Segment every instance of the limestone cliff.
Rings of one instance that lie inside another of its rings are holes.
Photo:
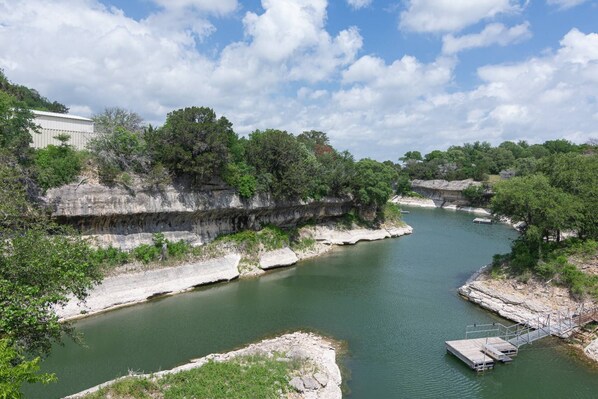
[[[150,243],[154,233],[161,232],[170,240],[185,240],[197,246],[212,240],[219,235],[247,229],[257,229],[267,224],[282,226],[293,226],[303,221],[312,220],[320,221],[341,216],[353,208],[351,198],[326,198],[319,201],[275,201],[267,195],[256,196],[247,200],[240,198],[235,191],[223,189],[206,191],[194,190],[171,186],[159,191],[145,188],[126,189],[121,187],[108,187],[97,184],[71,184],[47,191],[46,199],[54,217],[63,223],[72,225],[81,231],[83,235],[95,238],[98,245],[111,245],[125,249],[130,249],[142,243]]]

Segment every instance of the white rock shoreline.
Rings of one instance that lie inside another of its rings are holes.
[[[476,207],[463,206],[444,201],[437,201],[427,198],[420,198],[410,197],[396,196],[390,201],[399,205],[427,208],[442,208],[442,209],[459,211],[488,216],[492,214],[488,209]]]
[[[294,376],[290,383],[297,391],[295,398],[312,399],[338,399],[342,398],[341,384],[342,378],[340,370],[336,362],[336,354],[335,343],[328,339],[312,333],[295,332],[270,339],[266,339],[237,350],[221,354],[213,354],[197,359],[192,360],[188,363],[169,370],[149,374],[135,375],[136,378],[156,379],[168,374],[172,374],[201,367],[209,361],[225,362],[241,356],[259,355],[272,356],[283,353],[290,359],[299,359],[313,364],[317,370],[307,375]],[[111,385],[128,376],[109,381],[75,394],[66,397],[63,399],[79,399]]]
[[[83,304],[74,298],[64,306],[56,308],[56,312],[61,321],[69,321],[144,302],[158,296],[182,293],[203,285],[229,281],[244,276],[238,269],[242,256],[234,253],[216,258],[170,267],[115,275],[105,278],[102,283],[92,289]],[[339,245],[352,245],[360,241],[371,241],[411,234],[413,230],[410,226],[391,227],[375,229],[360,228],[341,230],[326,225],[302,228],[303,232],[317,242],[313,249],[296,253],[288,247],[264,253],[260,258],[260,269],[247,273],[248,276],[259,275],[265,270],[293,265],[300,260],[318,256]]]

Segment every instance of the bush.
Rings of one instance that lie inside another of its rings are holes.
[[[243,162],[239,163],[229,163],[226,167],[224,179],[228,184],[239,191],[239,195],[243,198],[250,198],[255,194],[257,187],[257,181],[253,173],[253,169]]]
[[[168,256],[175,259],[181,259],[186,255],[191,252],[191,247],[188,243],[183,240],[180,240],[176,242],[172,242],[167,240],[166,243]]]
[[[393,203],[387,202],[384,206],[382,210],[381,217],[382,221],[386,223],[398,224],[402,224],[402,220],[401,211],[400,207]]]
[[[112,268],[125,264],[130,261],[130,255],[126,252],[111,246],[107,248],[99,248],[94,251],[92,255],[93,260],[102,266]]]
[[[72,183],[81,172],[82,167],[85,156],[83,152],[77,151],[70,146],[66,145],[57,146],[50,145],[45,148],[36,150],[34,158],[35,172],[39,186],[45,190],[67,184]]]
[[[486,204],[487,202],[486,198],[484,194],[486,189],[482,186],[471,185],[463,190],[462,194],[472,206],[481,206]]]
[[[150,263],[159,259],[161,253],[161,249],[153,245],[145,244],[141,244],[132,251],[132,254],[135,259],[142,262],[142,263],[146,264]]]

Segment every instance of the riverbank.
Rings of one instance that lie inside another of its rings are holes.
[[[597,305],[593,300],[578,301],[571,296],[568,288],[554,285],[549,282],[545,282],[533,276],[524,282],[503,274],[497,274],[494,278],[488,266],[475,273],[463,286],[458,289],[459,294],[467,300],[516,323],[528,322],[548,314],[555,315],[559,313],[574,315],[582,307],[586,309],[591,309]],[[586,334],[581,328],[573,334],[567,334],[560,338],[568,338],[567,342],[577,348],[582,349],[584,354],[592,360],[598,362],[598,337]]]
[[[391,199],[391,202],[400,205],[427,208],[440,208],[442,209],[459,211],[488,216],[492,214],[488,209],[476,207],[465,206],[453,203],[443,200],[435,200],[427,198],[397,196]]]
[[[249,255],[233,247],[216,251],[212,257],[168,267],[147,268],[140,265],[126,265],[114,271],[99,284],[90,291],[86,301],[82,303],[72,299],[64,306],[56,309],[56,313],[62,321],[78,319],[126,306],[130,306],[150,300],[159,296],[173,295],[194,289],[199,286],[258,276],[271,269],[290,266],[303,259],[313,258],[329,251],[335,246],[355,244],[360,241],[371,241],[411,234],[413,230],[410,226],[402,224],[389,224],[376,229],[370,229],[354,225],[349,228],[342,227],[337,224],[330,224],[302,227],[298,232],[302,245],[291,247],[285,247]]]
[[[118,378],[70,396],[64,399],[105,398],[119,399],[124,398],[135,399],[145,397],[142,392],[140,396],[115,396],[110,390],[118,384],[126,384],[130,379],[146,380],[153,389],[160,390],[172,389],[172,383],[166,379],[181,373],[189,373],[211,363],[228,363],[240,360],[244,367],[250,367],[261,359],[279,364],[289,369],[286,378],[289,383],[278,388],[282,397],[297,399],[301,398],[310,399],[342,399],[341,385],[342,381],[341,373],[336,361],[336,351],[340,344],[330,339],[310,333],[296,332],[271,339],[267,339],[238,350],[221,354],[213,354],[197,359],[192,360],[188,363],[172,369],[151,374],[145,374]]]

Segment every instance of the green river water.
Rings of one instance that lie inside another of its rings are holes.
[[[482,375],[477,375],[454,357],[445,353],[444,340],[463,338],[466,324],[499,320],[495,316],[460,298],[455,290],[479,267],[489,262],[494,253],[507,251],[516,232],[502,225],[475,225],[470,214],[413,208],[403,219],[414,227],[414,235],[336,249],[330,253],[290,268],[272,272],[260,278],[217,285],[88,318],[76,323],[76,329],[84,335],[85,347],[68,342],[62,347],[58,346],[43,364],[44,370],[55,372],[60,381],[56,384],[28,389],[27,398],[55,398],[76,392],[126,373],[130,370],[149,372],[169,368],[210,353],[227,351],[267,336],[300,329],[315,330],[347,342],[349,352],[341,359],[350,398],[598,398],[598,374],[572,355],[555,339],[547,339],[522,348],[512,364],[501,365]]]

